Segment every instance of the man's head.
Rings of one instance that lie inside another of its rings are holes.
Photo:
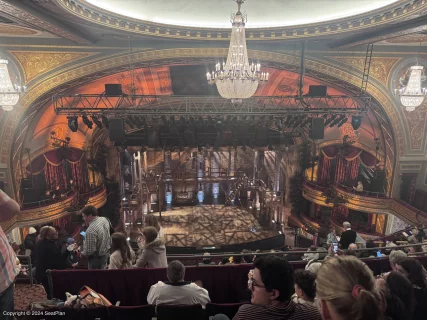
[[[358,249],[356,244],[355,243],[351,243],[348,248],[350,250],[354,250]]]
[[[56,186],[56,188],[54,189],[59,190],[60,188],[60,186]]]
[[[389,258],[390,265],[393,271],[396,271],[396,264],[397,264],[404,259],[407,258],[407,254],[401,250],[394,250],[390,253]]]
[[[83,208],[81,212],[82,213],[82,217],[85,223],[88,224],[94,219],[98,216],[98,212],[96,207],[92,206],[87,206]]]
[[[46,190],[45,194],[48,195],[50,195],[50,191],[48,190]]]
[[[29,230],[28,234],[32,235],[30,234],[36,234],[37,232],[37,231],[34,227],[30,227]]]
[[[180,261],[176,260],[170,262],[167,269],[167,276],[170,282],[174,283],[177,282],[183,281],[185,276],[185,267]]]
[[[254,265],[255,269],[252,277],[249,282],[249,288],[252,293],[251,303],[258,305],[267,305],[271,303],[275,300],[282,301],[288,301],[293,293],[294,287],[294,273],[292,267],[284,257],[270,256],[268,257],[261,257],[255,260]]]
[[[351,228],[351,224],[349,222],[345,221],[343,224],[343,227],[347,229],[350,228]]]

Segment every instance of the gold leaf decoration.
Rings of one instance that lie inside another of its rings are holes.
[[[372,58],[371,63],[370,76],[371,76],[381,82],[382,84],[387,85],[389,73],[392,68],[399,59],[400,58],[385,58],[379,57],[381,58]],[[352,67],[362,72],[364,71],[365,58],[357,57],[327,57],[339,61]]]
[[[79,60],[90,56],[96,53],[76,52],[50,52],[40,51],[36,52],[32,51],[12,51],[11,53],[15,56],[20,63],[24,71],[26,83],[35,78],[56,68],[71,62]]]

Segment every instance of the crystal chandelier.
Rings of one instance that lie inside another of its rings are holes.
[[[18,102],[20,93],[27,91],[25,86],[20,86],[13,84],[10,78],[7,66],[8,64],[8,60],[0,59],[0,105],[5,111],[9,111],[13,110],[13,108]]]
[[[207,73],[207,79],[209,84],[216,84],[219,92],[221,96],[227,99],[231,99],[233,103],[240,103],[244,99],[252,96],[256,92],[259,82],[268,81],[269,76],[269,72],[261,72],[261,64],[249,63],[246,45],[245,30],[245,24],[248,18],[242,15],[240,9],[245,0],[234,0],[238,5],[238,9],[237,13],[233,15],[231,20],[232,24],[231,38],[228,55],[226,62],[217,63],[214,71]]]
[[[401,88],[395,90],[395,95],[400,97],[400,100],[402,104],[408,112],[414,111],[416,107],[420,106],[423,102],[425,97],[427,94],[427,88],[423,88],[422,84],[426,79],[424,72],[424,67],[416,65],[409,68],[405,75],[400,82],[402,86]],[[407,77],[409,72],[409,78]]]

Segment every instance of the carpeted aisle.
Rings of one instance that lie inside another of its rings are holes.
[[[37,285],[35,284],[31,286],[30,284],[17,283],[15,286],[14,299],[15,306],[15,310],[25,310],[29,309],[29,306],[32,302],[43,301],[47,299],[47,296],[44,287],[41,285]]]

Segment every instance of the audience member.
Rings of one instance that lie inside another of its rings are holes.
[[[69,264],[73,264],[77,262],[78,261],[77,257],[78,258],[77,250],[78,246],[75,241],[74,238],[68,238],[61,248],[61,254],[63,254],[64,255],[66,260],[68,260]]]
[[[407,254],[404,252],[400,250],[394,250],[390,253],[389,258],[389,260],[390,266],[393,271],[396,271],[396,264],[400,262],[402,260],[406,258],[407,258]]]
[[[354,190],[359,192],[363,192],[363,185],[362,181],[358,181],[357,186],[352,188],[354,189]]]
[[[220,265],[224,265],[229,264],[229,259],[226,257],[224,257],[220,260],[222,261],[218,264]]]
[[[15,269],[16,259],[17,259],[15,253],[9,243],[6,235],[0,226],[0,243],[2,244],[0,247],[0,310],[0,319],[11,320],[15,317],[6,315],[4,313],[14,311],[14,282],[19,270]],[[10,210],[15,213],[19,212],[19,206],[15,201],[11,199],[0,189],[0,206],[1,212],[7,214],[11,212]]]
[[[418,320],[425,319],[427,314],[427,286],[426,273],[422,265],[418,260],[411,258],[406,258],[396,263],[396,270],[406,277],[410,281],[412,285],[414,290],[415,302],[416,302],[414,311],[413,316],[413,320]]]
[[[98,216],[98,210],[93,206],[87,206],[81,210],[84,223],[88,226],[85,236],[82,255],[88,257],[88,269],[106,269],[110,248],[111,239],[110,232],[111,223],[107,218]]]
[[[316,275],[317,297],[320,301],[322,316],[324,320],[341,320],[345,319],[358,320],[373,320],[380,319],[382,311],[380,307],[383,304],[381,296],[375,285],[375,280],[371,271],[365,263],[355,257],[349,256],[337,256],[326,260]]]
[[[330,244],[335,242],[339,242],[338,241],[335,229],[333,226],[331,226],[329,231],[330,231],[327,236],[327,243]]]
[[[111,237],[112,242],[111,245],[111,252],[110,261],[108,269],[128,269],[133,268],[133,262],[135,259],[135,254],[133,250],[132,250],[127,242],[126,237],[123,233],[113,233]]]
[[[295,272],[295,283],[294,287],[295,289],[295,293],[292,297],[292,301],[296,303],[304,304],[305,303],[310,305],[315,306],[314,300],[316,295],[316,286],[315,282],[316,278],[315,274],[305,270],[297,269]]]
[[[258,320],[262,319],[279,320],[285,320],[289,319],[294,320],[298,319],[313,320],[320,320],[321,316],[316,308],[307,304],[296,304],[291,299],[294,289],[294,276],[292,267],[285,258],[276,256],[270,256],[257,258],[254,263],[255,268],[248,283],[248,286],[252,293],[251,304],[246,304],[240,307],[233,320]]]
[[[162,227],[160,225],[157,219],[154,215],[150,213],[145,216],[144,225],[144,227],[148,227],[150,226],[155,228],[158,234],[157,238],[162,239],[164,239],[164,231]]]
[[[167,267],[166,248],[162,239],[158,237],[158,233],[155,227],[150,226],[146,227],[142,230],[143,250],[136,262],[136,267],[155,268],[163,268]]]
[[[345,230],[342,234],[340,240],[341,249],[343,250],[348,249],[349,245],[356,242],[357,233],[355,231],[351,230],[351,224],[348,222],[344,222],[343,225],[345,229]]]
[[[251,255],[245,255],[244,257],[243,255],[243,258],[242,262],[245,263],[252,263],[253,261],[253,256]],[[245,249],[243,249],[242,252],[242,254],[246,254],[250,252],[249,250]]]
[[[358,248],[356,244],[355,243],[351,243],[348,248],[350,250],[357,250]]]
[[[423,228],[421,226],[419,227],[418,228],[418,232],[416,236],[416,238],[418,241],[419,242],[423,242],[423,241],[426,237],[426,233],[425,233]]]
[[[31,262],[34,266],[36,257],[35,252],[35,248],[37,236],[37,231],[34,227],[30,227],[27,235],[24,240],[25,254],[25,255],[29,255],[31,258]]]
[[[360,255],[360,258],[370,258],[375,257],[377,256],[376,251],[377,250],[368,250],[366,251],[362,251]],[[376,246],[372,239],[369,239],[366,243],[366,249],[375,248]]]
[[[203,258],[201,266],[202,265],[213,265],[216,263],[212,262],[212,261],[210,257],[210,253],[209,252],[205,252],[204,255],[207,258]]]
[[[233,256],[232,259],[232,264],[240,264],[244,261],[243,260],[242,256]]]
[[[154,305],[184,305],[201,304],[204,308],[210,301],[208,291],[195,283],[192,283],[184,280],[185,274],[185,266],[180,261],[174,260],[167,267],[167,274],[168,282],[164,282],[160,281],[156,284],[151,286],[150,290],[147,297],[147,303]]]
[[[305,269],[306,270],[314,274],[316,276],[318,271],[322,265],[322,262],[317,260],[311,260],[306,264]]]
[[[46,270],[51,269],[64,269],[74,267],[77,265],[72,265],[67,259],[66,255],[61,253],[61,251],[57,244],[58,237],[58,233],[54,227],[49,226],[41,227],[40,234],[40,239],[37,243],[35,248],[37,260],[36,261],[36,268],[35,277],[37,281],[43,285],[49,298],[50,298],[50,292],[48,283],[48,279],[46,274]]]
[[[414,303],[414,294],[412,286],[409,280],[399,273],[394,271],[385,275],[384,278],[377,279],[376,284],[377,288],[383,292],[386,304],[386,309],[384,316],[391,320],[411,320],[412,318]]]

